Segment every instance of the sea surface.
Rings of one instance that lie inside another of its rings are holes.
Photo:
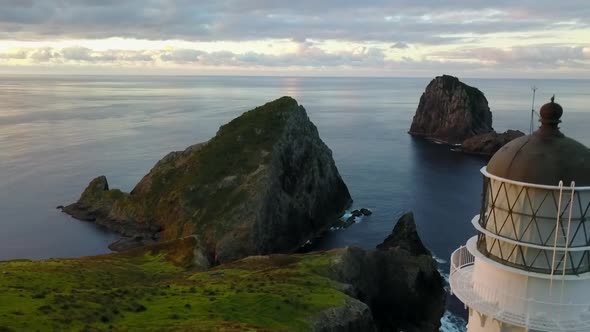
[[[293,96],[305,107],[311,119],[318,127],[321,137],[333,151],[335,161],[354,199],[354,207],[368,207],[375,213],[345,230],[332,232],[311,245],[318,250],[351,245],[373,248],[390,233],[398,217],[406,211],[414,212],[421,237],[437,258],[443,273],[448,271],[448,256],[475,233],[469,221],[478,212],[482,185],[479,169],[487,163],[484,159],[452,152],[446,147],[411,138],[407,132],[421,95],[430,78],[356,78],[129,76],[3,76],[0,80],[0,260],[23,258],[75,257],[109,252],[107,245],[118,236],[88,223],[74,220],[57,210],[56,206],[74,202],[91,179],[99,175],[106,175],[112,188],[129,191],[157,161],[170,151],[179,150],[212,137],[220,126],[247,110],[285,95]],[[531,86],[537,86],[536,110],[554,94],[565,110],[562,129],[569,136],[590,146],[590,80],[462,79],[484,92],[492,109],[495,130],[518,129],[528,133],[531,107]],[[462,305],[451,299],[449,306],[450,313],[445,316],[443,331],[464,330]]]

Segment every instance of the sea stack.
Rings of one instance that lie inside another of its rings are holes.
[[[435,78],[431,81],[422,95],[411,126],[409,133],[415,136],[423,137],[450,144],[460,144],[466,139],[478,135],[493,132],[492,123],[492,115],[486,98],[481,91],[462,82],[458,78],[444,74]]]
[[[168,240],[194,235],[203,253],[215,264],[253,255],[292,251],[331,226],[351,203],[350,194],[337,169],[330,150],[320,138],[316,127],[309,119],[304,108],[291,97],[283,97],[245,113],[220,128],[215,137],[205,143],[194,145],[183,151],[170,153],[157,163],[129,194],[109,188],[106,177],[99,177],[92,181],[78,202],[65,207],[63,211],[78,219],[96,222],[128,236],[152,238],[157,237]]]

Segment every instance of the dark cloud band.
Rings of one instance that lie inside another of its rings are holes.
[[[400,42],[433,44],[457,42],[462,40],[453,35],[470,34],[487,34],[497,32],[537,31],[555,29],[557,23],[574,22],[577,27],[588,27],[590,10],[586,0],[570,0],[566,3],[546,0],[505,1],[459,0],[442,1],[434,0],[417,1],[411,0],[386,1],[382,0],[326,0],[322,1],[310,0],[229,0],[221,1],[157,0],[0,0],[0,39],[39,40],[50,38],[69,38],[98,39],[112,37],[124,37],[157,40],[179,39],[193,41],[230,40],[234,41],[279,38],[302,40],[309,38],[319,40],[331,39],[357,41],[380,41],[394,44]]]

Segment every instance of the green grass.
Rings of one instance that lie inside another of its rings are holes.
[[[153,246],[149,249],[135,250],[123,253],[75,259],[55,259],[43,261],[18,261],[0,262],[0,331],[133,331],[209,331],[213,330],[234,331],[304,331],[309,329],[309,318],[323,309],[343,304],[347,296],[339,291],[340,285],[319,273],[329,265],[333,252],[292,256],[280,255],[248,258],[237,262],[217,267],[207,272],[193,272],[190,268],[194,240],[190,238]]]

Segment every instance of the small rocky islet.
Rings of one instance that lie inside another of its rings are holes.
[[[412,136],[423,138],[452,146],[454,150],[466,153],[490,157],[503,146],[514,139],[525,135],[517,130],[509,130],[503,133],[498,133],[492,128],[493,117],[485,95],[478,89],[462,82],[456,77],[448,75],[443,75],[436,77],[429,83],[421,97],[409,131]]]
[[[334,226],[343,226],[342,216],[352,203],[349,192],[337,170],[330,149],[324,144],[304,108],[290,97],[284,97],[247,112],[223,126],[211,140],[168,154],[128,193],[111,188],[103,175],[92,180],[77,202],[63,207],[63,211],[78,219],[96,223],[126,236],[116,247],[127,250],[112,254],[72,259],[53,259],[41,261],[19,260],[0,263],[0,331],[45,330],[244,331],[438,331],[445,304],[444,281],[431,254],[420,241],[412,214],[408,213],[397,222],[391,235],[373,251],[353,247],[301,254],[294,253],[302,244]],[[367,208],[350,212],[352,218],[372,215]]]

